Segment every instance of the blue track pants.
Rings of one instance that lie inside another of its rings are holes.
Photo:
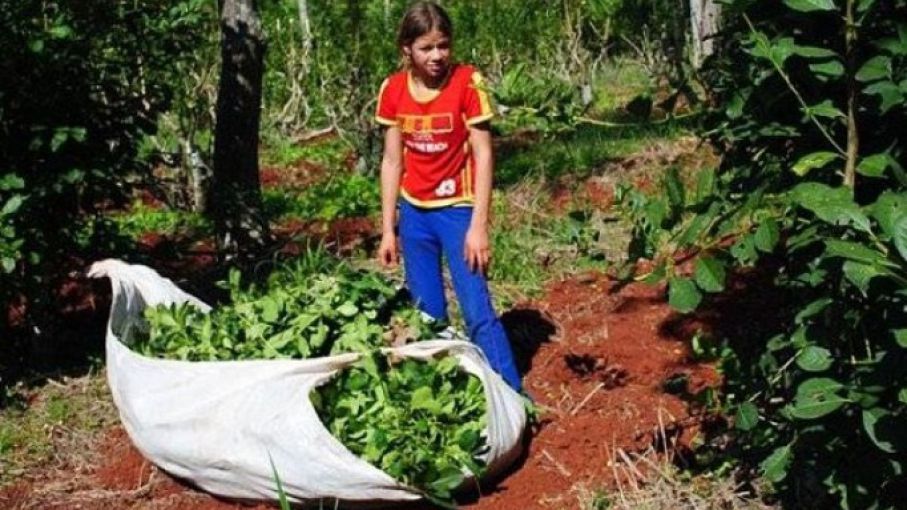
[[[494,310],[485,277],[479,271],[471,272],[464,258],[465,237],[470,224],[473,209],[469,207],[418,208],[402,199],[400,206],[399,232],[407,284],[419,309],[437,320],[447,320],[447,308],[442,273],[442,257],[446,259],[454,289],[464,318],[470,339],[480,347],[491,365],[514,390],[521,391],[520,377],[516,368],[511,348],[504,329]]]

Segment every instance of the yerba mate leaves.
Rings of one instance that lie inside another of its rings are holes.
[[[312,393],[312,401],[322,421],[335,437],[351,451],[401,482],[424,491],[429,499],[449,506],[453,502],[451,492],[462,484],[467,474],[480,477],[485,467],[480,456],[488,449],[484,439],[486,423],[486,405],[483,387],[479,379],[462,371],[455,357],[450,356],[424,361],[408,359],[395,363],[380,355],[370,354]]]
[[[386,335],[397,319],[407,322],[405,330],[410,338],[395,338],[396,342],[430,338],[445,325],[427,323],[412,305],[397,297],[394,287],[378,274],[354,270],[340,263],[326,272],[308,272],[295,267],[282,267],[268,278],[268,288],[242,287],[240,273],[233,271],[223,286],[229,289],[232,300],[206,314],[188,304],[152,307],[145,310],[148,332],[132,340],[131,347],[144,355],[195,361],[206,360],[305,358],[373,349],[387,344]],[[326,271],[326,266],[311,266],[311,271]]]

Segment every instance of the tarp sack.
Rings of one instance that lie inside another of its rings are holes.
[[[337,500],[348,502],[408,501],[420,499],[421,494],[353,454],[324,428],[309,398],[310,392],[359,359],[357,352],[305,360],[259,360],[195,362],[149,358],[131,351],[127,346],[137,329],[146,327],[142,311],[148,306],[188,302],[208,312],[212,308],[145,266],[109,259],[92,264],[88,276],[110,278],[112,285],[112,306],[106,334],[106,361],[109,386],[126,432],[140,452],[158,467],[209,492],[227,498],[257,500],[278,498],[271,459],[278,473],[287,497],[294,502]],[[481,379],[487,403],[486,460],[489,475],[509,465],[520,454],[521,438],[527,419],[522,399],[490,367],[480,349],[467,341],[431,340],[384,350],[397,356],[426,359],[445,352],[457,356],[463,369]]]

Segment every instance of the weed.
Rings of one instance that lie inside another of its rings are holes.
[[[520,194],[512,193],[494,197],[494,216],[501,219],[492,232],[492,243],[494,250],[494,262],[489,269],[497,300],[505,306],[521,299],[538,295],[546,281],[587,269],[604,269],[619,250],[613,248],[625,246],[615,227],[600,214],[587,211],[576,211],[571,214],[557,215],[546,212],[543,204],[544,194],[542,181],[537,181],[534,186],[524,185]]]
[[[46,410],[48,424],[61,424],[67,422],[71,414],[71,409],[69,403],[62,397],[56,396],[48,400]]]
[[[283,189],[270,189],[263,192],[264,208],[266,215],[276,221],[290,217],[304,219],[329,221],[341,218],[362,217],[375,214],[380,206],[380,192],[378,184],[375,180],[356,174],[346,174],[331,179],[325,183],[307,188],[300,193]]]
[[[633,98],[645,93],[651,93],[653,88],[650,77],[643,67],[637,63],[629,60],[618,60],[614,64],[606,66],[594,76],[593,83],[594,99],[589,109],[589,116],[606,120],[617,120],[622,118],[620,109]]]
[[[0,427],[0,459],[15,446],[15,442],[14,430],[12,425],[4,425]]]
[[[768,510],[775,508],[761,502],[755,490],[741,485],[728,473],[720,474],[711,473],[699,475],[680,470],[675,463],[675,453],[662,426],[655,431],[656,443],[664,446],[660,449],[652,447],[642,452],[627,452],[620,448],[613,450],[612,458],[608,463],[617,486],[615,490],[606,491],[600,488],[591,489],[581,484],[574,487],[579,509],[588,510]]]
[[[163,208],[152,208],[139,201],[135,201],[128,212],[112,215],[111,219],[117,226],[121,234],[126,235],[134,239],[150,231],[164,235],[171,235],[179,233],[192,232],[209,233],[212,229],[210,222],[197,213]]]
[[[273,135],[266,138],[262,151],[261,157],[263,165],[283,167],[292,166],[303,160],[320,165],[328,169],[339,169],[343,166],[345,159],[352,149],[350,145],[339,137],[317,142],[304,144],[298,144],[285,137]]]
[[[505,188],[512,186],[529,176],[545,178],[550,180],[567,174],[579,179],[592,175],[593,171],[608,162],[622,159],[638,151],[643,147],[658,140],[679,138],[688,132],[689,121],[673,120],[668,122],[611,127],[580,125],[573,131],[551,139],[545,139],[527,146],[517,147],[504,147],[499,153],[496,171],[496,179],[499,185]]]
[[[55,381],[27,390],[26,400],[32,404],[0,409],[0,486],[4,486],[24,472],[32,472],[40,467],[50,469],[83,464],[86,458],[97,454],[96,450],[87,446],[96,442],[99,435],[116,421],[116,413],[102,372],[60,382]]]

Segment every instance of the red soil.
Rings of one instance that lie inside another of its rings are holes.
[[[552,211],[561,212],[568,211],[577,204],[581,204],[587,207],[597,208],[605,211],[612,206],[614,201],[614,186],[601,177],[593,177],[584,181],[577,189],[565,184],[557,185],[552,193],[551,200]]]
[[[613,293],[614,284],[605,275],[589,274],[582,277],[551,284],[545,298],[533,306],[546,311],[560,330],[552,341],[541,344],[523,381],[538,404],[550,410],[542,414],[539,428],[533,436],[523,465],[468,508],[505,510],[575,507],[575,490],[581,487],[591,489],[615,485],[614,474],[609,465],[619,448],[629,452],[644,451],[655,443],[657,430],[661,427],[677,449],[686,449],[699,430],[700,419],[680,397],[666,393],[663,387],[666,380],[682,375],[687,379],[687,391],[691,393],[720,382],[714,367],[691,362],[688,346],[673,328],[665,327],[672,322],[673,314],[663,301],[663,289],[635,284]]]
[[[358,248],[370,249],[378,232],[378,228],[374,221],[368,218],[359,217],[357,218],[343,218],[328,222],[319,220],[313,221],[290,220],[285,223],[274,228],[273,232],[278,239],[281,246],[280,251],[283,255],[297,256],[305,250],[307,243],[321,244],[330,252],[346,256],[350,255]]]

